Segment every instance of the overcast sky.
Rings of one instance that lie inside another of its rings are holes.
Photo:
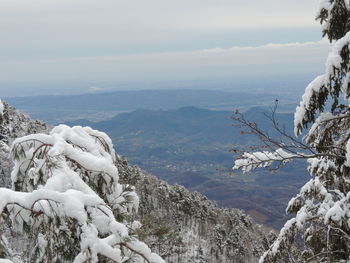
[[[321,39],[320,25],[315,20],[319,0],[171,0],[0,0],[0,91],[2,96],[77,93],[119,89],[170,88],[222,88],[238,88],[231,83],[242,83],[248,80],[252,83],[258,83],[261,78],[267,80],[301,78],[309,80],[322,71],[329,47],[328,43]]]

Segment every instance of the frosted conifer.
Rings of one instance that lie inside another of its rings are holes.
[[[265,254],[261,257],[260,262],[275,262],[288,258],[291,247],[296,246],[300,248],[302,262],[350,262],[350,108],[349,104],[350,94],[350,0],[322,0],[318,16],[323,28],[323,34],[334,44],[327,59],[325,73],[317,78],[309,84],[295,113],[294,123],[296,136],[300,136],[303,131],[308,128],[304,140],[305,144],[275,144],[275,152],[244,153],[240,159],[236,160],[234,168],[241,168],[246,171],[261,166],[268,166],[275,162],[287,162],[296,158],[306,158],[308,162],[308,169],[312,178],[304,185],[296,196],[290,200],[286,211],[296,216],[289,220],[281,230],[276,240]]]

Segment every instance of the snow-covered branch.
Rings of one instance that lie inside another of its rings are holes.
[[[292,154],[287,152],[280,148],[273,152],[269,152],[265,151],[261,152],[252,152],[254,153],[245,152],[240,158],[235,160],[235,164],[233,169],[241,169],[245,172],[249,172],[252,169],[260,167],[268,167],[274,162],[285,163],[297,158],[309,158],[310,156],[302,154]]]

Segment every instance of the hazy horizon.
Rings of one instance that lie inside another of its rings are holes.
[[[149,89],[209,89],[240,90],[243,86],[248,92],[263,91],[269,92],[292,89],[303,90],[305,85],[323,70],[323,64],[329,50],[329,43],[321,38],[321,28],[315,18],[318,6],[318,0],[287,0],[282,3],[276,0],[246,2],[242,0],[169,1],[151,0],[147,2],[137,0],[127,2],[120,0],[79,0],[75,1],[55,0],[48,2],[44,0],[34,0],[29,3],[18,0],[5,0],[0,3],[1,40],[0,45],[0,88],[1,96],[13,96],[75,94],[122,90]]]

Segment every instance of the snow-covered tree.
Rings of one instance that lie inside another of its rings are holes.
[[[302,187],[300,191],[289,203],[286,212],[295,213],[295,217],[286,222],[279,235],[268,251],[261,257],[260,262],[274,262],[287,257],[291,247],[296,246],[301,250],[302,262],[350,262],[350,108],[349,104],[350,98],[350,0],[322,0],[318,17],[323,27],[323,32],[333,44],[332,49],[327,59],[325,73],[317,78],[309,84],[295,113],[295,136],[300,135],[310,125],[309,129],[305,131],[304,142],[300,143],[288,136],[288,143],[273,140],[263,133],[259,134],[258,128],[243,119],[243,124],[253,129],[254,133],[266,139],[267,146],[275,150],[251,153],[244,153],[235,163],[235,169],[241,168],[246,171],[261,166],[269,166],[275,162],[284,163],[296,158],[306,158],[308,162],[308,169],[312,178]]]
[[[117,169],[115,165],[115,154],[111,140],[107,135],[87,127],[76,126],[71,128],[64,125],[56,126],[49,134],[35,134],[23,137],[14,141],[11,150],[11,154],[15,165],[11,176],[13,189],[0,188],[0,212],[1,220],[10,224],[12,231],[25,234],[30,243],[21,256],[24,262],[145,262],[152,263],[165,262],[159,256],[151,252],[147,245],[138,240],[135,232],[141,224],[133,220],[133,214],[137,211],[138,199],[132,186],[120,184]],[[0,255],[12,260],[13,256],[5,238],[0,238]]]

